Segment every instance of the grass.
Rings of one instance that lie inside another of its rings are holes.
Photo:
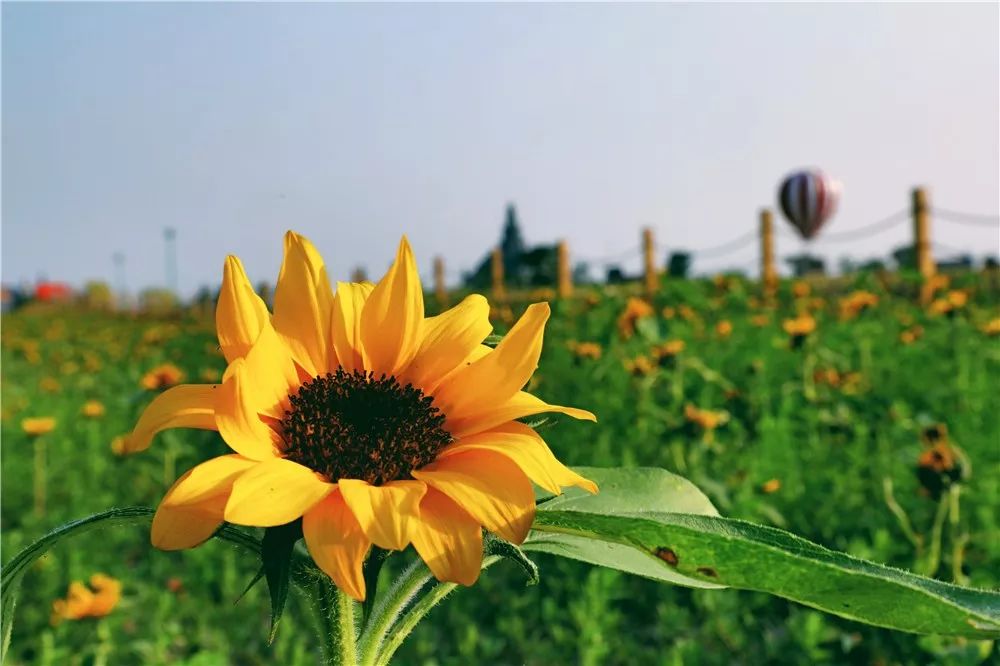
[[[969,302],[946,315],[917,304],[917,287],[904,279],[885,284],[869,276],[850,283],[816,283],[808,296],[796,297],[785,283],[771,304],[754,297],[755,286],[740,280],[668,282],[627,339],[618,327],[630,288],[580,290],[575,298],[555,303],[540,369],[529,389],[548,401],[587,408],[598,414],[598,425],[554,418],[541,432],[566,464],[660,466],[688,477],[706,492],[723,514],[782,527],[826,546],[937,577],[989,588],[1000,585],[1000,390],[1000,338],[987,336],[981,326],[1000,315],[996,276],[954,275],[952,286],[970,294]],[[525,589],[522,574],[507,562],[492,568],[473,589],[460,589],[419,627],[397,655],[400,664],[488,664],[980,663],[998,655],[989,645],[876,630],[759,594],[674,588],[548,556],[538,556],[542,583]],[[192,382],[216,381],[224,368],[208,313],[191,311],[168,318],[144,318],[81,309],[33,307],[3,317],[2,540],[4,560],[54,525],[113,506],[154,505],[179,473],[226,448],[215,433],[183,430],[163,432],[147,452],[126,458],[111,452],[112,439],[128,430],[155,392],[141,388],[142,375],[163,362],[176,364]],[[83,537],[55,550],[25,576],[8,664],[316,664],[316,639],[308,611],[294,594],[273,646],[267,646],[268,604],[262,585],[233,605],[258,565],[220,543],[178,554],[153,551],[146,533],[108,530]],[[123,581],[123,602],[106,618],[50,625],[51,604],[74,579],[84,580],[99,570]],[[928,426],[946,424],[948,440],[964,452],[971,470],[959,493],[945,489],[938,500],[926,493],[915,472]],[[54,416],[58,426],[45,438],[45,515],[33,514],[37,443],[20,430],[23,417]],[[651,363],[648,375],[629,373],[626,364],[674,338],[686,343],[680,354]],[[813,312],[819,328],[795,349],[781,322],[804,308]],[[837,302],[856,287],[877,293],[878,305],[842,319]],[[709,432],[684,416],[686,405],[725,413],[726,423]],[[602,351],[599,359],[578,357],[570,342],[596,342]],[[496,329],[504,331],[520,304],[495,308]],[[107,407],[102,418],[83,418],[79,410],[91,398]],[[923,335],[905,345],[899,334],[917,327]],[[720,321],[729,321],[733,332],[725,338],[716,331]]]

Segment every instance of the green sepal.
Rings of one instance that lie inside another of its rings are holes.
[[[288,595],[294,545],[302,536],[301,519],[279,526],[266,528],[261,544],[262,569],[268,586],[271,608],[271,617],[268,644],[273,643]]]

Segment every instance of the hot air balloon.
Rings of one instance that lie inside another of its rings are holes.
[[[841,192],[841,184],[825,173],[817,169],[793,172],[782,182],[779,192],[779,202],[784,215],[805,240],[813,238],[819,231],[822,226],[835,212]]]

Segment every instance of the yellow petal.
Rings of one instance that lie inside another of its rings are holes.
[[[532,304],[492,353],[488,354],[457,372],[439,387],[435,393],[435,402],[450,419],[459,419],[488,409],[513,396],[527,383],[537,366],[542,347],[544,326],[549,316],[549,307],[546,303]]]
[[[533,395],[522,391],[516,394],[505,402],[495,405],[479,413],[461,418],[449,418],[445,426],[453,436],[458,439],[489,430],[506,422],[542,413],[551,412],[563,413],[579,420],[597,421],[596,416],[585,410],[548,404]]]
[[[225,377],[226,381],[239,375],[241,399],[236,405],[254,412],[281,419],[288,406],[288,396],[298,388],[300,381],[290,350],[279,336],[271,325],[265,323],[260,335],[244,359],[242,367],[229,367]]]
[[[287,344],[296,362],[311,376],[316,376],[328,368],[329,329],[333,299],[333,295],[323,260],[311,242],[290,230],[285,236],[285,253],[275,292],[273,322],[275,328]]]
[[[338,282],[337,290],[332,307],[331,337],[336,359],[345,371],[363,370],[361,331],[361,315],[364,305],[375,286],[371,283],[350,283]]]
[[[259,335],[265,322],[269,321],[270,315],[264,302],[254,290],[239,259],[230,255],[225,261],[223,279],[216,307],[216,325],[219,343],[226,360],[230,362],[245,355]]]
[[[491,333],[492,327],[489,321],[489,304],[482,295],[470,295],[459,304],[440,315],[425,319],[423,327],[423,339],[404,376],[405,382],[411,383],[428,394],[434,391],[441,381],[481,346],[481,342]]]
[[[302,465],[286,459],[275,458],[261,462],[236,479],[228,502],[225,508],[225,520],[235,524],[260,527],[268,527],[288,523],[302,516],[336,487],[322,480],[316,473]]]
[[[410,480],[391,481],[381,486],[374,486],[363,480],[349,479],[340,479],[338,485],[345,500],[367,536],[375,545],[388,550],[403,550],[410,543],[413,524],[417,520],[419,503],[426,490],[425,484]]]
[[[223,521],[224,508],[235,479],[253,466],[254,461],[235,455],[225,455],[207,461],[191,469],[177,480],[167,492],[157,509],[152,525],[151,540],[155,547],[165,550],[174,550],[194,547],[208,538],[216,531]]]
[[[530,481],[517,465],[506,457],[489,451],[471,451],[439,459],[411,475],[447,495],[482,525],[511,542],[521,544],[526,536],[534,519],[535,507],[534,493]]]
[[[594,494],[598,490],[596,484],[574,472],[559,462],[541,437],[531,428],[520,422],[512,421],[480,434],[465,438],[441,452],[439,459],[469,451],[491,451],[503,455],[518,465],[525,474],[535,483],[556,495],[560,494],[562,486],[577,486]]]
[[[145,409],[139,419],[132,433],[124,438],[123,453],[132,453],[148,449],[153,437],[162,430],[170,428],[192,428],[210,430],[216,430],[215,413],[215,393],[218,389],[218,385],[197,385],[190,384],[175,386],[158,395]]]
[[[306,546],[316,564],[331,577],[339,588],[358,601],[364,601],[366,592],[362,566],[366,554],[370,546],[370,542],[361,529],[360,525],[346,504],[339,489],[335,490],[304,514],[302,527]]]
[[[279,439],[276,433],[261,420],[257,410],[258,406],[251,400],[255,394],[252,389],[253,376],[247,374],[246,368],[247,364],[245,358],[236,358],[227,370],[226,377],[216,393],[216,423],[221,436],[234,451],[252,460],[262,460],[276,456],[275,445]]]
[[[404,236],[400,243],[395,261],[386,274],[375,287],[365,304],[361,314],[363,351],[366,361],[366,368],[378,374],[395,375],[405,368],[416,352],[419,344],[424,315],[423,293],[414,257],[408,241]]]
[[[453,582],[468,586],[474,584],[481,570],[482,556],[482,531],[479,523],[447,496],[430,487],[420,503],[420,518],[413,530],[412,541],[418,553],[439,581]]]

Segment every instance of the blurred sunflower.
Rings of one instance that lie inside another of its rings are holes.
[[[47,434],[53,431],[56,425],[56,420],[51,417],[38,417],[34,418],[26,418],[22,420],[21,425],[24,432],[30,436],[38,436]]]
[[[148,390],[157,390],[177,385],[184,379],[184,373],[175,364],[167,363],[157,366],[149,371],[142,377],[141,382],[142,387]]]
[[[617,325],[621,339],[630,339],[634,334],[637,321],[642,318],[648,317],[653,315],[654,311],[651,305],[646,301],[640,298],[634,297],[630,297],[627,302],[625,308],[620,314],[617,320]]]
[[[190,548],[206,540],[224,522],[265,528],[301,520],[305,544],[316,562],[348,595],[361,600],[367,594],[361,566],[371,545],[399,551],[411,543],[438,579],[470,585],[477,579],[481,564],[483,527],[514,543],[523,542],[534,519],[535,503],[531,481],[554,493],[571,484],[596,493],[596,485],[560,464],[535,430],[515,419],[545,412],[561,412],[580,419],[596,420],[590,412],[548,404],[522,390],[536,369],[550,307],[532,304],[495,349],[481,344],[491,331],[487,299],[474,294],[441,315],[425,319],[422,288],[410,246],[404,237],[391,267],[379,283],[339,283],[334,296],[321,257],[309,241],[289,231],[271,313],[253,290],[237,257],[227,258],[216,313],[217,334],[228,365],[221,385],[182,385],[164,392],[151,403],[126,441],[126,451],[143,450],[160,429],[186,427],[218,430],[234,453],[209,460],[186,473],[168,490],[154,517],[151,542],[162,549]]]
[[[82,415],[88,418],[98,418],[104,415],[106,410],[104,405],[100,402],[96,400],[89,400],[83,404],[81,411]]]
[[[732,323],[728,320],[723,320],[716,323],[715,330],[717,336],[722,339],[727,339],[732,335],[733,329]]]
[[[985,335],[992,337],[1000,336],[1000,317],[991,320],[983,325],[980,329]]]
[[[815,318],[808,314],[803,314],[797,317],[783,320],[783,329],[789,337],[792,348],[797,348],[801,346],[805,339],[817,329],[817,323]]]
[[[51,622],[54,626],[64,620],[78,620],[89,617],[96,618],[103,617],[111,613],[120,601],[121,595],[121,582],[105,574],[97,573],[90,577],[89,587],[78,581],[70,583],[66,599],[58,599],[53,602]]]

